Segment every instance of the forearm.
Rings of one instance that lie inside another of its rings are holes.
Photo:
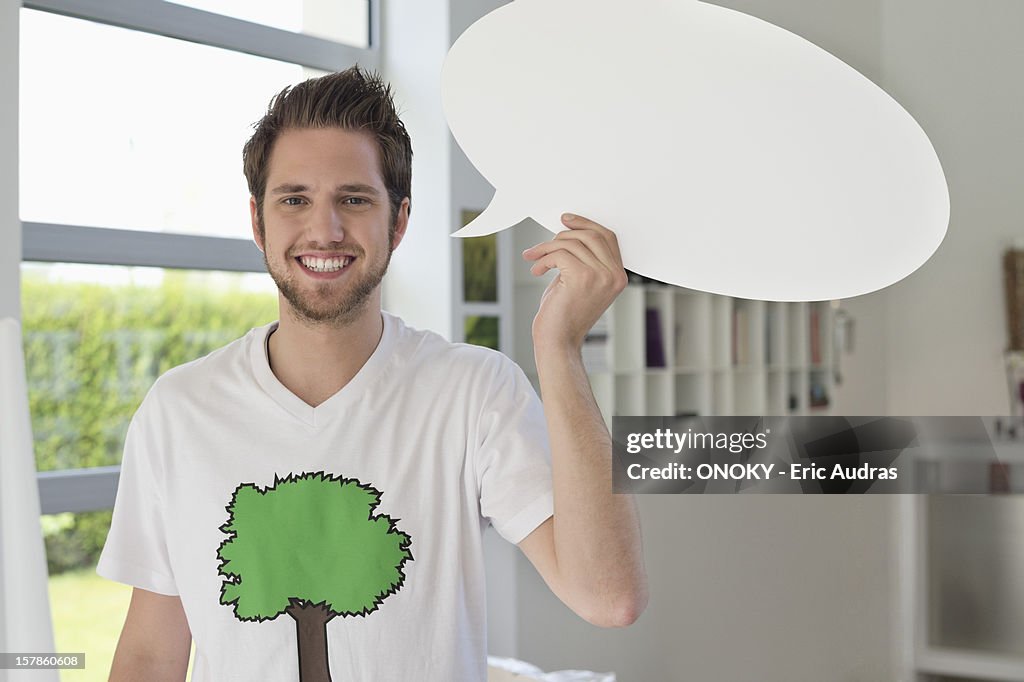
[[[131,682],[137,680],[151,680],[155,682],[182,682],[186,679],[192,641],[190,629],[179,597],[157,594],[137,587],[132,590],[132,596],[125,622],[115,652],[109,677],[110,682]]]
[[[139,680],[145,680],[155,682],[185,682],[187,674],[188,659],[180,660],[173,660],[156,658],[141,652],[136,653],[124,652],[119,647],[112,664],[108,682],[133,682]]]
[[[578,348],[560,343],[555,346],[536,345],[535,352],[552,453],[554,497],[554,547],[558,575],[571,607],[598,614],[589,620],[616,625],[629,624],[643,610],[647,600],[646,576],[643,565],[639,518],[632,495],[612,493],[612,448],[611,439],[591,390]]]

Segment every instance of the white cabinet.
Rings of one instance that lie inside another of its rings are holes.
[[[903,526],[901,549],[901,581],[906,590],[903,634],[904,658],[914,673],[913,682],[966,682],[985,681],[1018,682],[1024,679],[1024,500],[1018,495],[907,495],[900,498]],[[1024,446],[1017,444],[995,446],[1000,461],[1019,467],[1024,460]]]

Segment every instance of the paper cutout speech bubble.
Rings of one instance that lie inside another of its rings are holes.
[[[923,130],[898,103],[856,70],[799,36],[743,13],[692,0],[515,0],[475,22],[451,47],[442,74],[443,108],[456,141],[497,192],[487,209],[455,236],[492,234],[530,217],[554,233],[562,229],[559,214],[570,210],[616,230],[626,268],[671,284],[745,298],[786,301],[846,298],[883,288],[910,274],[930,257],[945,236],[949,215],[948,189],[937,155]]]

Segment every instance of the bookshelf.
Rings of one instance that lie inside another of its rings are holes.
[[[638,415],[667,416],[686,414],[715,415],[786,415],[830,413],[835,401],[833,332],[833,308],[829,302],[780,303],[738,299],[665,285],[630,283],[588,336],[582,351],[595,397],[607,422],[614,416]],[[534,279],[526,268],[514,268],[513,345],[510,353],[536,385],[536,367],[532,353],[531,325],[541,294],[554,274]],[[528,221],[512,229],[516,256],[529,246],[550,238],[550,232]]]

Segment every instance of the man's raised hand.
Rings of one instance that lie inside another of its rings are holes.
[[[567,213],[562,215],[562,222],[568,229],[559,233],[552,239],[529,248],[523,252],[524,259],[533,262],[531,273],[538,277],[555,268],[559,273],[544,292],[532,329],[535,348],[555,348],[579,350],[586,334],[625,287],[627,280],[615,234],[604,226],[582,217]]]

